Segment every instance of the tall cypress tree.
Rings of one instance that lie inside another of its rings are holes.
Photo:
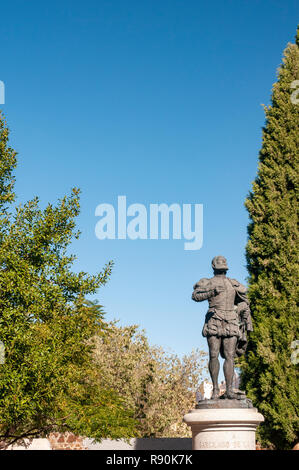
[[[250,216],[248,231],[249,238],[246,249],[247,264],[249,275],[249,294],[254,326],[254,330],[251,334],[245,359],[242,364],[242,382],[248,394],[265,418],[265,422],[260,427],[258,439],[262,442],[280,449],[291,448],[298,438],[298,371],[293,348],[299,338],[298,327],[298,283],[299,275],[298,262],[299,258],[298,233],[299,118],[299,102],[297,93],[299,85],[299,26],[295,44],[288,44],[284,52],[283,62],[278,71],[278,78],[273,87],[271,105],[265,108],[266,121],[263,130],[257,177],[245,204]]]

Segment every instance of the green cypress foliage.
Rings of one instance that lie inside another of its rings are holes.
[[[262,147],[259,154],[259,163],[257,176],[245,204],[250,216],[248,231],[249,238],[246,249],[247,264],[249,275],[249,291],[253,320],[254,330],[251,334],[245,359],[242,363],[242,383],[251,399],[265,418],[265,422],[260,426],[258,438],[263,443],[279,449],[291,448],[298,439],[298,370],[295,347],[299,344],[298,321],[298,281],[299,277],[298,252],[298,196],[299,148],[299,27],[295,44],[288,44],[285,50],[282,64],[278,71],[278,78],[273,87],[271,105],[265,108],[266,121],[263,130]]]

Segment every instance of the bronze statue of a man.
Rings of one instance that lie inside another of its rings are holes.
[[[226,391],[225,398],[231,399],[240,398],[243,392],[233,390],[234,362],[235,355],[240,355],[245,352],[247,343],[246,332],[252,330],[252,325],[249,306],[249,302],[246,294],[247,288],[236,280],[226,277],[228,268],[226,259],[222,256],[215,256],[212,261],[212,266],[215,276],[209,279],[204,278],[195,284],[192,299],[197,302],[208,300],[209,306],[202,333],[207,338],[209,349],[209,370],[213,385],[213,390],[212,399],[217,399],[219,396],[218,379],[219,369],[219,362],[218,357],[220,352],[221,356],[225,359],[223,367],[226,385]]]

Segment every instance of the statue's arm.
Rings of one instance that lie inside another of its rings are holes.
[[[198,302],[202,301],[207,300],[214,295],[213,294],[213,293],[206,292],[202,293],[202,292],[193,291],[192,296],[192,300]]]
[[[215,289],[210,287],[209,285],[209,288],[203,289],[196,284],[195,283],[194,288],[192,295],[192,300],[199,302],[206,300],[207,300],[215,295]]]

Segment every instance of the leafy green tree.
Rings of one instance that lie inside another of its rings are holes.
[[[258,173],[253,185],[253,189],[246,201],[246,206],[251,220],[248,229],[249,238],[246,250],[249,275],[249,293],[253,318],[254,331],[251,333],[246,358],[242,365],[242,382],[253,401],[265,418],[265,423],[260,426],[259,439],[264,443],[280,449],[288,448],[294,444],[298,438],[298,367],[292,357],[294,341],[298,340],[298,281],[299,277],[298,252],[298,186],[299,164],[299,101],[296,97],[299,77],[299,29],[295,44],[288,44],[284,52],[283,62],[278,71],[278,79],[273,88],[271,106],[265,107],[266,121],[263,131],[262,147],[260,151]]]
[[[89,340],[95,335],[105,335],[103,316],[100,308],[86,300],[87,296],[93,294],[106,283],[111,273],[112,263],[108,263],[103,271],[93,276],[83,272],[75,273],[72,268],[75,257],[67,253],[72,240],[78,237],[75,220],[79,213],[79,189],[73,189],[71,195],[60,200],[55,207],[49,203],[44,210],[40,209],[37,198],[8,212],[10,204],[14,199],[13,187],[14,183],[13,170],[16,165],[16,154],[8,145],[9,132],[4,119],[0,114],[0,338],[5,348],[5,363],[0,365],[0,439],[2,447],[25,438],[45,435],[54,430],[67,430],[93,438],[128,436],[133,433],[134,425],[130,412],[117,394],[111,389],[102,387],[101,372],[92,360],[93,345]]]
[[[190,429],[182,421],[182,417],[189,409],[194,407],[195,401],[195,396],[199,383],[207,372],[205,357],[206,353],[196,350],[180,359],[177,355],[166,353],[161,347],[150,346],[144,331],[139,329],[137,325],[119,327],[115,321],[106,325],[109,332],[107,335],[95,338],[96,345],[95,354],[95,362],[103,373],[106,387],[113,387],[134,412],[134,418],[137,422],[136,437],[179,437],[190,436]]]

